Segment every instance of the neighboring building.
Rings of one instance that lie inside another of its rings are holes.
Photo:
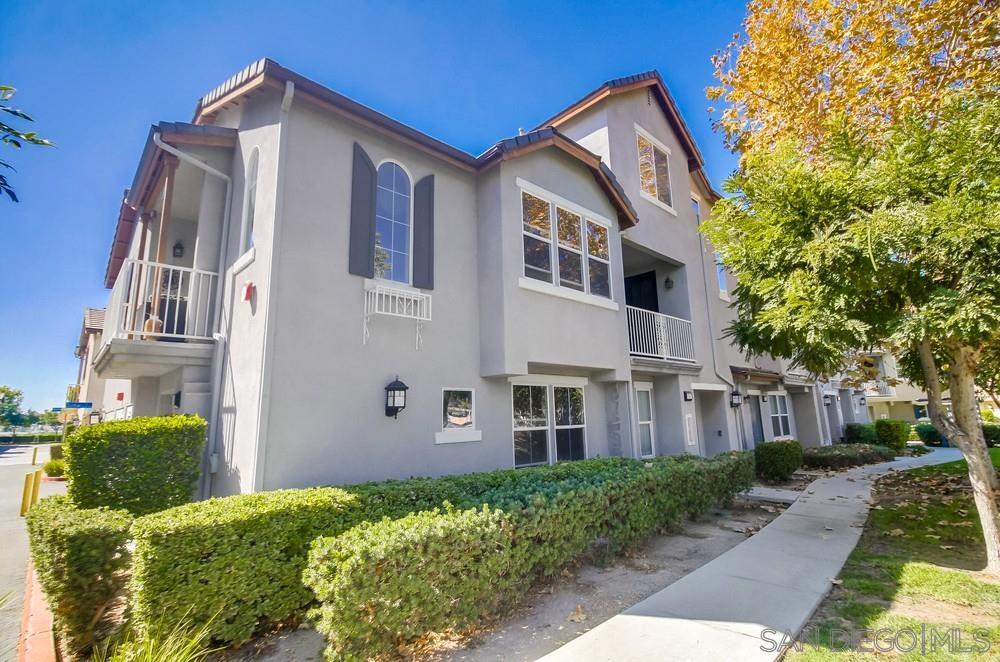
[[[820,386],[773,360],[747,361],[723,339],[734,277],[718,266],[698,227],[718,197],[703,174],[703,158],[657,72],[610,81],[529,133],[501,141],[479,156],[468,155],[267,60],[259,60],[201,99],[192,124],[163,122],[152,127],[132,185],[123,200],[105,279],[111,291],[101,344],[91,356],[98,378],[130,380],[129,403],[134,416],[196,411],[210,420],[205,493],[215,495],[297,486],[473,471],[609,455],[640,457],[686,452],[709,455],[779,437],[823,445],[840,437],[844,423],[866,418],[857,393],[836,383]],[[386,387],[397,380],[406,384],[404,411],[390,410]]]
[[[79,424],[87,424],[95,417],[103,420],[127,418],[132,417],[129,409],[131,382],[124,379],[108,379],[100,377],[95,373],[93,359],[103,344],[102,337],[105,320],[105,309],[85,308],[79,340],[74,354],[79,360],[77,382],[70,387],[67,397],[80,402],[93,402],[93,409],[65,410],[68,415],[73,415]]]
[[[898,371],[895,357],[888,350],[870,353],[870,366],[878,372],[876,378],[863,384],[870,420],[887,419],[905,420],[914,423],[921,419],[928,419],[927,404],[928,400],[926,392],[900,376]],[[951,404],[945,392],[944,396],[946,403]]]

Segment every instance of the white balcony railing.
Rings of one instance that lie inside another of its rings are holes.
[[[692,325],[691,321],[631,306],[626,306],[628,322],[630,353],[635,356],[686,361],[695,361],[695,356]]]
[[[105,322],[105,343],[113,337],[141,340],[202,341],[211,339],[211,316],[217,277],[216,273],[141,260],[127,259],[123,264],[112,291]]]
[[[375,284],[368,287],[365,292],[365,302],[363,322],[363,343],[367,343],[371,334],[370,323],[373,316],[381,315],[411,319],[416,321],[415,347],[419,349],[422,342],[421,332],[423,324],[431,321],[432,313],[432,295],[415,289],[396,287],[380,284]]]
[[[864,392],[867,397],[894,397],[896,393],[895,388],[882,380],[876,380],[864,383]]]

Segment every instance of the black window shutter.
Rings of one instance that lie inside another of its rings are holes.
[[[373,162],[359,144],[355,142],[353,152],[353,171],[351,187],[350,234],[349,245],[349,273],[370,278],[374,276],[375,227],[376,169]]]
[[[413,242],[413,272],[412,285],[417,288],[424,289],[433,289],[434,283],[434,175],[428,175],[415,184],[414,191]]]

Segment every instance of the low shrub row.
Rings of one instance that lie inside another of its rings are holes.
[[[812,447],[804,449],[802,456],[802,465],[809,468],[828,469],[837,469],[894,460],[897,454],[895,450],[885,446],[862,444],[839,444],[830,446]]]
[[[844,442],[849,444],[860,443],[874,444],[878,441],[874,423],[849,423],[845,425]]]
[[[340,535],[322,537],[313,542],[303,578],[321,603],[311,615],[329,642],[329,658],[375,657],[393,652],[429,632],[464,628],[487,616],[509,610],[537,578],[553,574],[598,541],[613,552],[637,543],[659,529],[676,525],[684,515],[697,514],[750,487],[753,477],[752,456],[733,453],[708,460],[661,458],[647,462],[619,461],[593,465],[593,471],[565,477],[526,491],[509,484],[484,497],[487,504],[458,510],[450,506],[394,519],[366,522]]]
[[[1000,424],[990,423],[985,423],[983,427],[984,434],[987,445],[991,447],[1000,447]]]
[[[919,423],[914,426],[914,430],[918,437],[925,445],[938,446],[942,445],[944,438],[932,423]]]
[[[910,435],[910,425],[907,421],[891,419],[881,419],[874,422],[877,440],[877,444],[888,447],[898,452],[902,452],[905,448]]]
[[[198,416],[168,416],[116,421],[81,427],[69,435],[62,449],[67,460],[68,496],[81,509],[104,507],[127,510],[137,516],[186,503],[192,499],[200,472],[201,453],[205,440],[206,422]]]
[[[789,479],[792,475],[802,464],[803,449],[799,441],[775,441],[758,444],[754,449],[756,472],[757,476],[767,482],[781,482]]]
[[[56,432],[34,433],[26,431],[21,431],[14,435],[8,432],[0,433],[0,444],[19,444],[42,443],[49,443],[59,441],[62,436],[62,432]]]
[[[158,620],[210,622],[213,639],[234,645],[249,639],[262,625],[298,619],[315,598],[302,581],[310,543],[320,536],[334,539],[363,522],[385,522],[452,504],[462,511],[485,506],[519,518],[516,532],[522,549],[530,554],[532,573],[552,573],[596,538],[606,536],[615,548],[638,541],[657,528],[678,522],[684,513],[697,513],[752,486],[753,458],[748,454],[731,454],[708,460],[688,457],[664,458],[644,462],[619,458],[588,460],[535,468],[367,484],[342,488],[317,488],[259,493],[193,503],[138,518],[132,530],[135,545],[130,604],[133,623],[140,631]]]
[[[27,521],[32,558],[39,580],[53,612],[55,627],[66,647],[74,653],[86,652],[92,644],[102,624],[102,617],[123,588],[124,574],[130,562],[127,540],[132,519],[128,512],[103,509],[78,509],[63,495],[43,499],[28,512]]]
[[[57,460],[64,459],[64,455],[62,445],[63,444],[57,443],[49,446],[50,459]]]
[[[47,476],[55,478],[64,476],[66,469],[66,462],[62,459],[51,459],[43,465],[43,471]]]

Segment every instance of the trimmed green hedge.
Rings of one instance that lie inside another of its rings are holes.
[[[774,441],[758,444],[754,449],[756,473],[761,479],[770,482],[779,482],[787,480],[802,464],[802,445],[797,441]]]
[[[983,424],[983,430],[987,446],[994,447],[1000,447],[1000,424]]]
[[[845,442],[850,444],[859,443],[873,444],[878,441],[874,423],[849,423],[845,425]]]
[[[900,452],[904,450],[907,442],[909,438],[911,426],[907,421],[892,419],[881,419],[875,422],[875,428],[878,445],[885,446]]]
[[[49,448],[50,458],[54,460],[64,459],[64,455],[63,451],[62,444],[56,443],[58,444],[52,444]]]
[[[0,444],[20,444],[43,443],[49,443],[59,441],[62,435],[61,432],[34,433],[22,431],[13,436],[8,432],[0,435]]]
[[[940,446],[943,442],[944,438],[932,423],[919,423],[912,427],[920,440],[927,445]]]
[[[300,618],[315,598],[301,580],[310,543],[319,536],[337,536],[363,522],[397,518],[451,504],[464,510],[488,505],[506,512],[524,513],[531,525],[529,535],[533,573],[551,574],[598,536],[607,536],[615,548],[634,543],[660,527],[677,523],[685,513],[699,512],[752,486],[754,461],[749,454],[728,454],[708,460],[688,457],[664,458],[643,462],[619,458],[597,459],[534,468],[367,484],[342,488],[317,488],[257,493],[193,503],[138,518],[132,530],[135,543],[130,605],[134,625],[141,631],[159,621],[176,622],[185,616],[194,622],[210,622],[213,638],[234,645],[248,639],[264,625]]]
[[[615,551],[639,542],[658,530],[677,525],[683,516],[702,512],[752,486],[753,468],[751,455],[731,453],[707,460],[686,458],[659,458],[648,462],[618,461],[542,485],[539,491],[509,485],[486,497],[489,506],[421,512],[401,519],[366,522],[340,535],[318,538],[313,544],[303,578],[322,603],[311,615],[330,643],[328,658],[369,658],[392,652],[428,632],[462,628],[512,607],[537,578],[552,575],[599,540]]]
[[[132,519],[128,512],[103,509],[77,509],[64,495],[44,498],[31,508],[27,516],[27,525],[32,559],[42,587],[53,613],[56,628],[66,646],[75,653],[86,653],[95,641],[95,633],[102,625],[102,615],[121,590],[124,582],[123,571],[129,567],[130,555],[126,545]]]
[[[883,446],[864,444],[836,444],[838,445],[805,448],[803,452],[803,465],[810,468],[836,469],[894,460],[897,453],[893,449]]]
[[[80,508],[108,507],[114,509],[125,509],[136,515],[154,512],[189,502],[193,497],[200,472],[201,453],[205,439],[206,422],[198,416],[168,416],[115,421],[80,427],[67,438],[63,448],[67,462],[68,496]]]
[[[65,474],[66,466],[65,460],[59,459],[51,459],[43,465],[43,470],[46,475],[54,478],[61,477]]]

